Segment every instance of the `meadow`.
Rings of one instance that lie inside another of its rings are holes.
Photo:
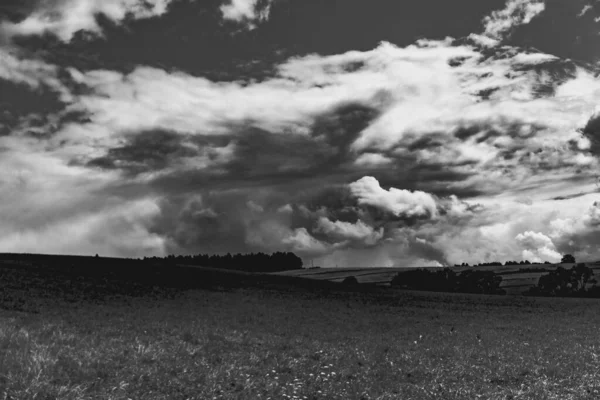
[[[388,289],[357,291],[280,285],[237,287],[220,284],[200,289],[172,289],[161,287],[122,287],[66,277],[38,275],[0,267],[0,399],[115,399],[531,399],[600,399],[600,301],[593,299],[568,299],[413,292]]]

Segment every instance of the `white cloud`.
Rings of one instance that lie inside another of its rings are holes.
[[[423,41],[402,49],[385,42],[374,50],[363,52],[356,51],[330,56],[312,55],[291,59],[279,66],[277,77],[243,85],[237,82],[217,83],[182,73],[168,73],[157,68],[140,67],[128,74],[100,70],[83,73],[71,70],[73,77],[93,91],[78,97],[72,109],[90,113],[90,123],[66,126],[53,140],[69,145],[88,146],[87,154],[101,154],[103,150],[120,142],[126,133],[154,129],[166,129],[182,133],[212,135],[229,134],[232,125],[252,125],[274,133],[306,135],[317,116],[349,102],[365,104],[380,111],[380,116],[363,130],[351,147],[357,154],[354,163],[357,167],[376,167],[388,164],[391,155],[380,152],[394,150],[394,155],[416,157],[420,163],[464,163],[463,172],[474,174],[465,186],[482,186],[483,190],[514,186],[515,179],[526,180],[534,178],[529,165],[518,158],[542,149],[533,161],[541,163],[551,159],[558,171],[547,174],[549,179],[562,179],[581,165],[592,170],[596,160],[570,148],[567,142],[581,137],[577,132],[594,110],[600,99],[600,86],[591,73],[579,68],[576,78],[557,85],[554,95],[539,98],[536,94],[539,85],[554,85],[551,76],[525,67],[555,60],[554,56],[538,53],[523,54],[511,48],[503,48],[504,57],[486,58],[476,49],[467,45],[456,46],[448,39],[441,41]],[[411,145],[433,132],[441,146],[407,150]],[[463,128],[481,127],[480,132],[467,139],[456,138],[455,132]],[[516,154],[512,160],[499,158],[503,150]],[[490,91],[489,100],[482,100],[478,93]],[[479,140],[490,131],[498,132],[485,140]],[[510,170],[514,175],[499,175],[501,170]],[[456,59],[462,60],[460,65],[449,65]],[[522,182],[529,186],[535,182]]]
[[[411,191],[393,188],[386,190],[382,188],[376,178],[368,176],[348,185],[353,196],[357,198],[359,204],[373,206],[398,216],[422,216],[435,217],[437,214],[437,207],[436,202],[432,195],[421,191]]]
[[[578,17],[582,17],[586,14],[591,10],[593,10],[593,6],[588,4],[589,5],[585,5],[578,15]]]
[[[220,7],[224,19],[234,21],[239,23],[242,22],[247,22],[250,29],[255,27],[254,21],[262,21],[268,19],[270,11],[270,2],[261,10],[258,6],[259,0],[228,0],[228,2]]]
[[[372,167],[383,166],[388,164],[392,162],[392,159],[389,158],[378,153],[364,153],[358,157],[355,161],[355,165],[362,167]]]
[[[247,206],[252,212],[257,213],[259,214],[264,212],[264,208],[262,206],[258,204],[253,201],[249,200],[246,204]]]
[[[514,28],[519,25],[528,24],[535,17],[545,10],[545,5],[543,1],[539,0],[508,0],[504,9],[492,12],[492,14],[486,17],[483,22],[485,26],[484,35],[492,39],[501,39],[511,33]]]
[[[297,228],[288,236],[283,238],[281,242],[286,245],[287,245],[290,251],[296,252],[303,256],[312,256],[326,254],[332,251],[333,247],[316,239],[310,234],[306,228]]]
[[[63,219],[51,224],[42,224],[38,227],[33,229],[17,229],[0,234],[0,251],[7,252],[13,252],[92,255],[97,253],[109,256],[132,257],[139,257],[155,255],[160,256],[165,256],[165,239],[158,235],[149,232],[150,222],[160,211],[154,202],[150,200],[133,201],[128,204],[120,204],[113,208],[107,208],[93,214],[81,215]]]
[[[58,70],[55,66],[47,64],[41,61],[30,59],[25,59],[19,58],[15,52],[4,48],[0,48],[0,79],[7,80],[12,82],[24,84],[34,89],[38,88],[42,82],[48,81],[58,83],[57,74]]]
[[[16,49],[11,49],[7,47],[0,47],[0,79],[23,85],[28,86],[30,90],[38,90],[43,86],[47,87],[55,92],[59,95],[59,99],[64,102],[70,102],[74,99],[70,92],[61,81],[58,77],[58,67],[40,60],[27,58],[23,57]]]
[[[287,204],[283,206],[282,206],[277,209],[277,212],[283,214],[289,214],[293,213],[293,207],[290,205],[292,204]]]
[[[75,33],[82,30],[98,35],[102,34],[101,29],[96,20],[96,15],[101,14],[115,23],[120,23],[128,17],[136,19],[148,18],[164,14],[171,0],[64,0],[60,1],[49,1],[39,2],[38,8],[30,15],[19,23],[3,22],[0,26],[0,33],[8,36],[25,35],[42,35],[46,33],[54,34],[63,41],[68,42],[72,39]]]
[[[539,232],[527,231],[526,232],[518,234],[515,239],[524,249],[522,254],[523,259],[527,259],[532,262],[542,262],[546,261],[555,262],[559,262],[562,256],[556,250],[556,248],[551,238]]]
[[[340,221],[333,222],[326,217],[322,217],[318,219],[316,231],[325,233],[326,235],[339,241],[349,240],[356,241],[369,245],[373,245],[380,241],[383,237],[384,231],[383,227],[377,230],[360,220],[355,223]]]

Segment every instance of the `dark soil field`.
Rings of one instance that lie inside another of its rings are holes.
[[[299,287],[287,281],[230,286],[222,280],[194,290],[126,284],[31,271],[13,267],[0,267],[0,399],[120,399],[419,399],[600,399],[600,301],[593,299],[572,299],[430,293],[380,289],[356,291],[334,286]]]

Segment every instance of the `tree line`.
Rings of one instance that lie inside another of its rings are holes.
[[[505,294],[504,290],[500,288],[502,277],[491,271],[472,270],[468,270],[458,273],[448,268],[435,270],[419,269],[398,273],[391,281],[391,286],[401,287],[406,289],[443,292],[473,293],[484,294]]]
[[[475,264],[473,264],[473,267],[488,266],[501,266],[524,265],[528,265],[535,264],[526,259],[521,261],[507,261],[503,263],[501,262],[490,262]],[[570,254],[566,254],[561,258],[561,263],[570,263],[575,264],[576,260],[574,256]],[[464,262],[460,264],[455,264],[454,267],[468,267],[472,266],[468,263]],[[545,264],[551,264],[548,260],[542,263]]]
[[[144,257],[145,262],[174,264],[178,264],[246,271],[247,272],[278,272],[290,270],[302,269],[303,265],[302,259],[292,252],[278,252],[270,254],[260,252],[258,253],[241,254],[211,255],[207,254],[187,255],[170,255],[166,257]]]
[[[132,258],[115,258],[101,257],[97,255],[93,256],[54,255],[14,253],[0,253],[0,261],[7,261],[40,265],[59,268],[80,268],[104,270],[134,270],[160,266],[171,267],[178,265],[199,266],[251,272],[276,272],[299,269],[303,267],[303,260],[292,252],[276,252],[271,254],[261,253],[213,255],[206,254],[190,255],[169,255],[165,257],[146,257],[138,259]]]

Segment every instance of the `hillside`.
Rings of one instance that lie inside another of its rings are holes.
[[[459,272],[475,269],[485,271],[492,271],[503,278],[500,287],[510,294],[520,294],[537,284],[540,277],[559,267],[567,268],[571,268],[573,264],[560,263],[556,264],[541,264],[497,266],[465,267],[451,267],[452,271]],[[389,285],[394,276],[400,273],[408,271],[416,268],[316,268],[281,272],[276,275],[300,277],[311,279],[341,282],[348,276],[353,276],[357,279],[359,283],[368,283],[382,285]],[[593,270],[595,276],[600,276],[600,262],[593,262],[584,264]],[[438,269],[438,267],[423,267],[426,269]]]

